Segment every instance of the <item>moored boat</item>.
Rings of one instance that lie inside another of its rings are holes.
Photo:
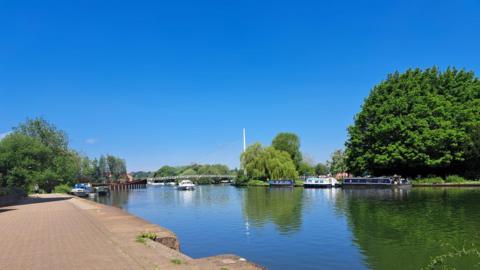
[[[165,184],[165,182],[163,181],[152,179],[147,179],[147,185],[156,186],[164,186]]]
[[[195,188],[195,184],[191,183],[193,182],[189,180],[182,180],[179,184],[177,188],[180,190],[193,190]]]
[[[412,185],[409,180],[394,176],[396,177],[364,177],[344,178],[342,186],[345,187],[359,186],[382,187],[408,187]]]
[[[312,178],[307,178],[304,182],[304,187],[307,188],[329,188],[334,187],[338,185],[338,181],[335,178],[331,177],[310,177]]]
[[[87,197],[92,191],[91,185],[87,183],[77,183],[71,191],[71,195],[72,194],[79,197]]]
[[[100,187],[96,187],[96,193],[100,196],[105,196],[110,194],[110,190],[109,187],[105,186],[98,186]]]
[[[295,181],[293,180],[269,180],[268,182],[270,187],[293,187],[295,183]]]

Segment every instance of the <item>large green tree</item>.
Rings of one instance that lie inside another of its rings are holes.
[[[81,160],[78,154],[68,148],[68,139],[64,132],[58,129],[53,125],[41,118],[30,119],[15,128],[13,133],[0,141],[0,167],[1,181],[2,185],[10,187],[20,187],[27,191],[36,186],[43,190],[50,192],[57,184],[72,183],[79,174],[81,165]]]
[[[318,175],[324,175],[328,174],[329,170],[327,166],[328,165],[326,165],[322,163],[318,163],[315,167],[315,173]]]
[[[410,176],[432,174],[442,175],[447,174],[464,174],[468,171],[474,176],[479,177],[478,161],[480,157],[478,149],[478,141],[480,121],[480,82],[474,73],[450,68],[441,73],[436,67],[424,70],[411,69],[403,73],[395,73],[388,76],[386,80],[375,86],[365,101],[359,114],[356,115],[354,124],[348,128],[349,137],[346,143],[347,164],[350,171],[355,174],[400,174]]]
[[[340,149],[337,149],[332,153],[331,158],[327,163],[327,167],[328,167],[331,174],[335,175],[339,173],[343,173],[347,171],[346,158],[344,151]]]
[[[271,146],[276,149],[287,152],[290,156],[294,163],[297,169],[301,167],[300,166],[302,161],[302,155],[300,151],[300,138],[296,134],[287,132],[282,132],[277,135],[272,141]]]
[[[244,168],[249,179],[267,180],[274,179],[298,179],[298,174],[295,165],[289,154],[289,153],[270,147],[263,148],[259,142],[248,147],[241,157],[242,168]]]

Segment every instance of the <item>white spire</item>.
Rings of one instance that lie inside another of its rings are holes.
[[[243,129],[243,152],[247,151],[246,150],[246,131],[244,127]]]

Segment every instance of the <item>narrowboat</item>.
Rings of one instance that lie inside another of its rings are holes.
[[[355,186],[388,187],[406,187],[411,186],[411,184],[409,180],[397,177],[380,177],[372,178],[366,177],[364,178],[360,177],[357,177],[353,178],[344,178],[342,186],[344,187]]]
[[[338,185],[338,181],[335,178],[331,177],[310,177],[312,178],[307,178],[304,183],[304,188],[330,188],[335,187]]]
[[[270,187],[293,187],[295,183],[295,181],[293,180],[269,180],[268,182]]]

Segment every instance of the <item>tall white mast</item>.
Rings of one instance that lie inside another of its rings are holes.
[[[246,150],[246,131],[244,127],[243,129],[243,152],[247,151]]]

